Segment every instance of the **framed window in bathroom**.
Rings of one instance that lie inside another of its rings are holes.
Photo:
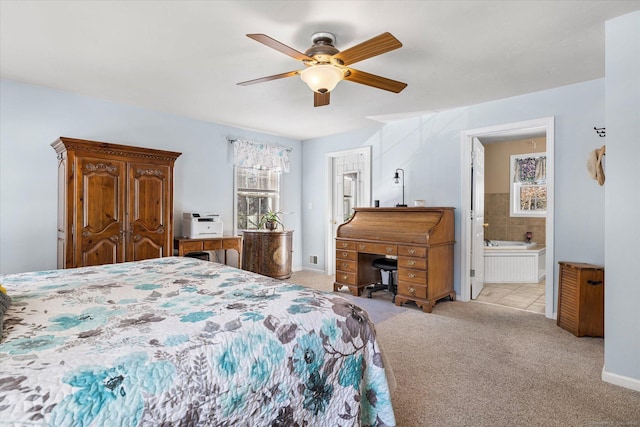
[[[546,153],[529,153],[525,154],[511,155],[510,160],[510,217],[546,217],[547,205],[546,162]]]

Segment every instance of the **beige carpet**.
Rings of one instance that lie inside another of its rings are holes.
[[[410,305],[396,311],[383,293],[372,299],[351,297],[345,292],[340,292],[365,308],[375,322],[379,340],[390,361],[398,385],[392,398],[398,427],[442,426],[640,426],[640,393],[603,382],[601,378],[604,340],[600,338],[578,338],[556,326],[555,322],[537,314],[487,304],[441,301],[429,315]],[[331,290],[333,277],[309,272],[294,273],[290,281],[323,290]]]
[[[606,383],[600,379],[603,363],[603,338],[578,338],[556,326],[555,322],[535,314],[483,304],[445,301],[436,305],[431,315],[412,310],[377,324],[378,336],[391,363],[397,383],[393,401],[397,426],[640,426],[640,393]]]

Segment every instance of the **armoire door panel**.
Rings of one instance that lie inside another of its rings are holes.
[[[165,246],[163,245],[159,245],[150,238],[136,237],[140,235],[134,235],[133,240],[131,245],[132,251],[132,255],[131,260],[140,260],[156,258],[167,256],[164,252]]]
[[[97,265],[110,264],[123,261],[122,253],[123,255],[122,245],[109,239],[100,239],[86,250],[83,250],[81,254],[82,266],[92,266]]]
[[[130,163],[129,168],[129,233],[130,241],[128,247],[130,251],[128,259],[137,260],[167,256],[168,250],[172,249],[172,241],[167,232],[168,228],[166,221],[170,218],[171,200],[167,189],[170,184],[171,170],[168,166],[151,164],[135,163]]]
[[[126,166],[124,162],[101,159],[87,158],[80,158],[77,163],[78,175],[78,190],[76,230],[79,237],[77,251],[77,259],[82,261],[82,266],[95,265],[123,261],[125,256],[123,235],[125,211],[125,192]]]

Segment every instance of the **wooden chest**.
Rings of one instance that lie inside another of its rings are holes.
[[[579,337],[583,336],[604,337],[604,268],[599,266],[589,264],[569,262],[559,262],[560,269],[559,276],[558,307],[557,325]]]
[[[242,261],[242,269],[271,277],[278,279],[288,279],[292,274],[292,239],[293,231],[244,230],[243,235],[244,237]]]

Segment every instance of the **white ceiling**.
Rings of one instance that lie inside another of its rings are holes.
[[[179,1],[0,1],[0,71],[2,77],[165,112],[304,140],[371,126],[379,120],[453,108],[604,77],[604,21],[640,9],[640,0],[612,1]],[[332,93],[330,106],[313,108],[313,94],[297,76],[248,86],[239,86],[235,83],[304,68],[300,62],[244,36],[248,33],[263,33],[303,53],[311,45],[310,34],[326,30],[336,35],[336,46],[340,51],[387,31],[404,43],[402,48],[357,63],[354,68],[408,83],[406,90],[397,94],[346,81],[340,83]]]

